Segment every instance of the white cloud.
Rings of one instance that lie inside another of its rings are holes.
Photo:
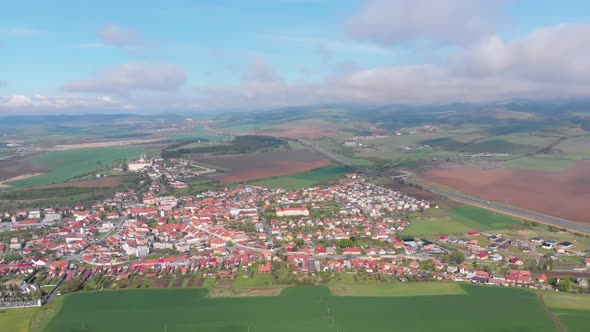
[[[329,57],[331,57],[333,52],[345,52],[361,54],[380,55],[385,56],[392,55],[395,53],[386,47],[384,47],[370,43],[347,40],[333,40],[301,36],[296,35],[282,34],[283,35],[269,36],[270,39],[282,42],[304,46],[312,46],[317,47],[320,53],[327,52]]]
[[[242,76],[242,82],[248,83],[251,82],[273,82],[278,81],[277,75],[271,66],[267,62],[264,58],[260,57],[256,57],[252,62],[249,67]]]
[[[14,95],[7,98],[6,99],[3,105],[7,107],[14,108],[18,108],[32,105],[32,99],[26,96],[22,95]]]
[[[305,82],[289,83],[277,78],[261,82],[246,81],[234,86],[228,85],[214,87],[201,92],[205,107],[211,105],[218,107],[234,107],[241,104],[250,107],[268,107],[322,103],[348,102],[377,104],[384,103],[424,103],[479,102],[521,98],[532,98],[536,99],[590,97],[590,45],[584,41],[590,40],[590,25],[560,25],[534,31],[520,39],[505,41],[495,34],[479,43],[459,51],[446,61],[416,65],[386,66],[360,70],[354,63],[335,66],[336,70],[321,82]]]
[[[21,26],[16,27],[0,28],[0,36],[7,37],[31,37],[36,36],[40,34],[40,31],[34,28],[22,26]]]
[[[0,109],[38,110],[43,109],[93,109],[184,110],[191,109],[276,107],[324,103],[364,103],[368,104],[409,103],[481,102],[521,98],[540,99],[590,97],[590,45],[584,41],[590,40],[590,25],[559,25],[534,31],[518,39],[506,40],[494,35],[435,62],[412,65],[393,65],[363,69],[353,62],[334,64],[332,72],[321,80],[306,68],[302,70],[303,76],[293,81],[286,80],[262,57],[246,57],[250,61],[243,71],[238,73],[240,79],[234,84],[210,85],[202,87],[195,94],[184,94],[180,89],[187,79],[184,71],[175,65],[158,63],[132,63],[108,68],[87,78],[66,83],[64,89],[71,92],[89,92],[102,95],[53,97],[27,96],[20,95],[0,97]]]
[[[590,25],[573,25],[563,24],[534,31],[520,39],[509,41],[503,41],[499,36],[494,36],[476,45],[462,51],[453,58],[452,65],[459,74],[465,74],[474,76],[499,75],[518,77],[540,83],[544,81],[555,82],[590,83],[590,46],[587,42],[590,38]]]
[[[104,111],[125,109],[135,106],[128,104],[124,104],[116,100],[109,96],[87,97],[74,95],[58,96],[40,95],[39,94],[30,96],[22,95],[16,95],[0,96],[0,112],[15,111],[26,113],[60,112],[67,111]]]
[[[102,26],[97,30],[97,35],[100,41],[100,45],[104,47],[113,47],[134,55],[141,55],[150,50],[150,44],[146,39],[141,31],[136,29],[122,26],[116,24],[110,23]],[[93,47],[96,43],[85,44]]]
[[[498,18],[498,9],[503,1],[499,0],[364,0],[359,14],[351,18],[348,25],[349,33],[356,39],[373,41],[386,45],[423,39],[455,43],[462,43],[478,39],[493,32]]]
[[[135,62],[117,66],[106,69],[93,75],[89,78],[71,81],[66,83],[63,87],[66,91],[81,92],[127,94],[133,91],[145,90],[152,91],[174,91],[179,89],[186,81],[186,75],[183,69],[173,64],[161,63],[157,63]]]
[[[142,33],[138,30],[121,26],[114,24],[110,23],[103,26],[98,29],[97,34],[102,43],[113,46],[121,48],[132,46],[144,43],[144,38]]]

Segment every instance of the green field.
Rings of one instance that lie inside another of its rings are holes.
[[[29,326],[30,322],[33,317],[39,310],[39,308],[21,308],[19,309],[6,309],[0,310],[0,332],[25,332],[29,331]]]
[[[193,132],[177,133],[169,135],[168,138],[170,140],[178,140],[193,139],[197,138],[206,139],[212,141],[219,141],[229,139],[232,137],[230,135],[218,134],[211,133],[199,130]]]
[[[45,331],[245,331],[452,331],[556,331],[555,325],[544,311],[535,294],[526,290],[461,285],[467,294],[427,296],[375,297],[353,296],[332,296],[328,288],[321,286],[301,286],[286,288],[278,297],[207,298],[207,289],[192,289],[136,290],[80,293],[65,296],[61,312],[48,325]]]
[[[306,172],[293,174],[285,176],[268,178],[266,179],[249,182],[252,185],[261,186],[273,189],[280,188],[287,190],[294,190],[308,187],[325,182],[331,179],[339,177],[349,172],[346,168],[333,165],[330,165]]]
[[[588,324],[590,321],[590,297],[586,294],[566,294],[553,292],[548,293],[543,292],[542,294],[545,303],[556,315],[561,322],[568,331],[583,331],[588,330]]]
[[[418,220],[414,221],[401,233],[405,236],[413,237],[414,236],[423,236],[443,234],[455,234],[468,232],[472,229],[454,220],[450,219],[435,219],[433,220]]]
[[[259,274],[257,270],[259,266],[254,265],[250,270],[246,278],[244,278],[244,273],[238,272],[236,277],[231,287],[239,288],[258,287],[263,287],[272,285],[272,281],[273,279],[271,274]]]
[[[126,190],[131,187],[136,180],[136,176],[120,176],[115,179],[122,182],[118,184],[114,183],[112,187],[93,187],[89,186],[79,187],[69,187],[63,183],[63,187],[41,188],[10,190],[0,191],[0,210],[24,209],[33,207],[57,205],[62,206],[90,203],[99,200],[110,198],[118,191]]]
[[[577,161],[569,159],[554,157],[556,158],[540,157],[528,157],[526,158],[517,159],[506,162],[505,165],[511,168],[518,169],[527,169],[543,171],[548,172],[556,172],[564,170],[574,165]]]
[[[571,309],[555,308],[551,308],[551,311],[554,312],[558,319],[569,332],[578,331],[588,331],[589,327],[590,317],[590,310],[579,310]]]
[[[572,294],[552,292],[550,293],[543,293],[544,300],[547,305],[552,308],[574,309],[581,310],[586,310],[590,311],[590,296],[582,294]]]
[[[436,209],[430,209],[423,213],[414,214],[412,219],[413,221],[403,232],[403,236],[423,236],[443,234],[450,234],[463,233],[472,230],[486,231],[510,228],[514,224],[519,222],[518,219],[502,214],[471,206],[463,205],[461,206]]]
[[[100,148],[93,148],[46,152],[38,156],[31,157],[25,160],[25,162],[41,165],[49,170],[46,174],[20,180],[6,183],[15,188],[19,188],[59,183],[85,176],[100,170],[109,170],[112,164],[117,161],[134,159],[143,154],[149,153],[150,150],[135,148],[102,147]]]
[[[339,283],[329,286],[332,293],[337,296],[391,297],[412,296],[456,295],[467,294],[466,290],[461,284],[449,282],[448,283],[436,282],[419,282],[414,283]]]
[[[217,189],[220,185],[218,181],[205,177],[196,177],[187,182],[188,188],[175,189],[175,193],[177,196],[190,195],[198,194],[209,190],[213,190]]]

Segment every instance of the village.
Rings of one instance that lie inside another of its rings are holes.
[[[337,184],[291,191],[244,185],[177,197],[162,189],[162,173],[168,184],[179,187],[186,172],[175,167],[167,168],[153,161],[142,161],[128,165],[146,176],[144,190],[119,192],[112,198],[86,206],[56,207],[6,212],[0,228],[1,243],[0,282],[19,285],[1,292],[10,296],[28,294],[9,305],[37,305],[62,292],[122,287],[198,287],[215,284],[231,286],[233,279],[264,279],[264,284],[319,283],[350,276],[398,282],[421,280],[465,281],[493,285],[530,287],[552,289],[560,284],[558,279],[550,285],[549,271],[553,262],[571,251],[572,243],[539,238],[511,239],[500,234],[489,234],[474,230],[461,235],[441,235],[436,238],[404,238],[403,231],[411,222],[410,214],[438,208],[427,201],[371,183],[356,173],[347,174]],[[535,265],[526,264],[515,252],[529,252],[538,250],[551,250]],[[581,289],[589,287],[586,278],[576,278],[574,286]],[[585,267],[590,269],[590,257],[584,257]]]

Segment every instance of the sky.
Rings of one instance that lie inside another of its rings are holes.
[[[396,103],[423,104],[503,101],[513,99],[562,99],[590,97],[590,3],[584,0],[290,0],[100,1],[0,0],[0,114],[53,113],[204,111],[230,109],[261,109],[300,105],[349,103],[370,105]]]

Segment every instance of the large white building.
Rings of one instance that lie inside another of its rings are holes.
[[[279,217],[300,216],[309,216],[309,210],[306,208],[277,208],[276,211],[277,216]]]
[[[140,161],[136,162],[133,162],[128,164],[128,167],[129,171],[137,172],[143,169],[149,165],[148,163]]]
[[[129,241],[132,243],[124,243],[122,247],[126,254],[129,255],[139,257],[143,257],[148,255],[149,253],[149,247],[144,245],[138,245],[133,241]]]

